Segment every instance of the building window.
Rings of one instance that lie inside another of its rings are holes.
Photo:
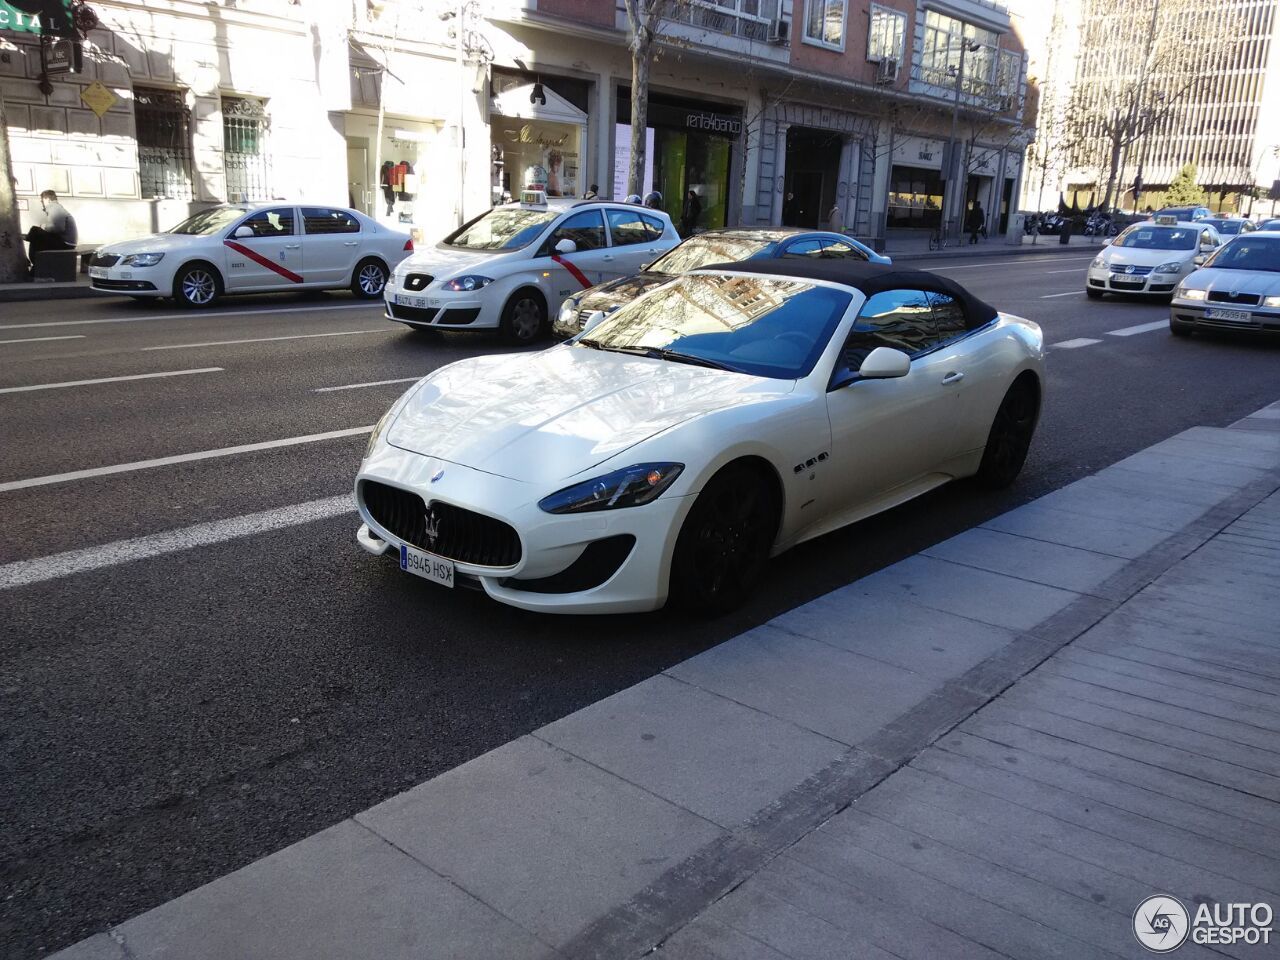
[[[997,92],[1003,98],[1016,98],[1019,92],[1022,58],[1019,53],[1012,51],[1001,51],[999,59],[999,71],[997,79]]]
[[[999,36],[994,32],[930,10],[926,11],[922,65],[923,80],[934,85],[953,87],[960,64],[962,45],[977,43],[977,49],[966,49],[964,57],[964,75],[962,89],[967,93],[977,95],[989,94],[993,83]]]
[[[192,200],[192,154],[189,111],[182,93],[176,91],[135,87],[134,92],[135,121],[141,195],[145,199],[164,198]]]
[[[256,99],[224,97],[222,101],[224,145],[224,168],[227,184],[228,201],[239,202],[267,199],[271,197],[266,139],[269,126],[264,103]]]
[[[867,59],[872,62],[881,62],[887,58],[901,63],[905,31],[906,17],[904,13],[873,4],[870,7],[870,20]]]
[[[804,41],[843,50],[844,29],[847,0],[806,0],[806,15],[804,27]]]
[[[673,4],[669,16],[673,19],[729,36],[737,36],[756,41],[767,41],[769,34],[770,22],[779,18],[780,0],[689,0],[683,3]]]

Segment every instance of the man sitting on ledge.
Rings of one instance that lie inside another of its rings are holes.
[[[75,220],[58,200],[57,194],[51,190],[44,190],[40,196],[44,217],[41,224],[30,229],[26,236],[29,246],[29,258],[32,264],[32,274],[34,277],[34,265],[38,254],[50,250],[75,250],[77,243],[77,232]]]

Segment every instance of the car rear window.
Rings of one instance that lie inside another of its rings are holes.
[[[1142,222],[1129,228],[1113,241],[1116,246],[1141,249],[1189,250],[1195,248],[1199,229],[1194,227],[1158,226]]]
[[[1221,248],[1206,262],[1206,266],[1228,269],[1280,272],[1280,238],[1270,237],[1259,237],[1253,234],[1247,234],[1233,239]]]

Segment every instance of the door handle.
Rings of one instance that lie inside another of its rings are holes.
[[[343,246],[353,247],[358,245],[359,241],[345,241]]]
[[[964,374],[961,372],[948,372],[943,378],[941,382],[943,385],[947,385],[960,382],[964,378]]]
[[[300,243],[296,243],[292,244],[286,244],[284,249],[299,249],[301,245]]]
[[[601,259],[605,262],[611,262],[615,260],[615,257],[611,255],[606,255]]]

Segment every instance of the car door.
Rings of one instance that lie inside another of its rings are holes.
[[[867,505],[933,472],[954,450],[951,431],[956,380],[948,350],[938,350],[940,339],[928,294],[921,290],[897,289],[873,294],[862,307],[843,348],[827,397],[831,434],[830,466],[825,472],[824,492],[830,509],[846,512]],[[880,345],[901,350],[913,359],[907,376],[891,379],[861,379],[856,375],[863,359]]]
[[[555,302],[547,304],[553,316],[558,311],[560,302],[566,297],[602,282],[606,267],[612,268],[612,253],[608,243],[603,215],[599,208],[568,214],[550,233],[539,250],[538,256],[547,258],[546,270],[551,274]],[[558,253],[555,246],[565,239],[573,241],[576,249],[570,253]]]
[[[334,208],[302,207],[300,211],[303,230],[302,240],[307,282],[340,285],[349,283],[361,250],[361,225],[358,219],[348,211]]]
[[[607,208],[606,215],[612,245],[610,251],[612,261],[606,260],[605,280],[637,273],[664,252],[656,244],[663,234],[663,226],[661,221],[638,210],[623,208]]]
[[[227,290],[242,290],[292,287],[304,283],[304,264],[301,238],[298,233],[295,207],[285,206],[256,211],[234,226],[224,241],[226,260],[225,278]]]

